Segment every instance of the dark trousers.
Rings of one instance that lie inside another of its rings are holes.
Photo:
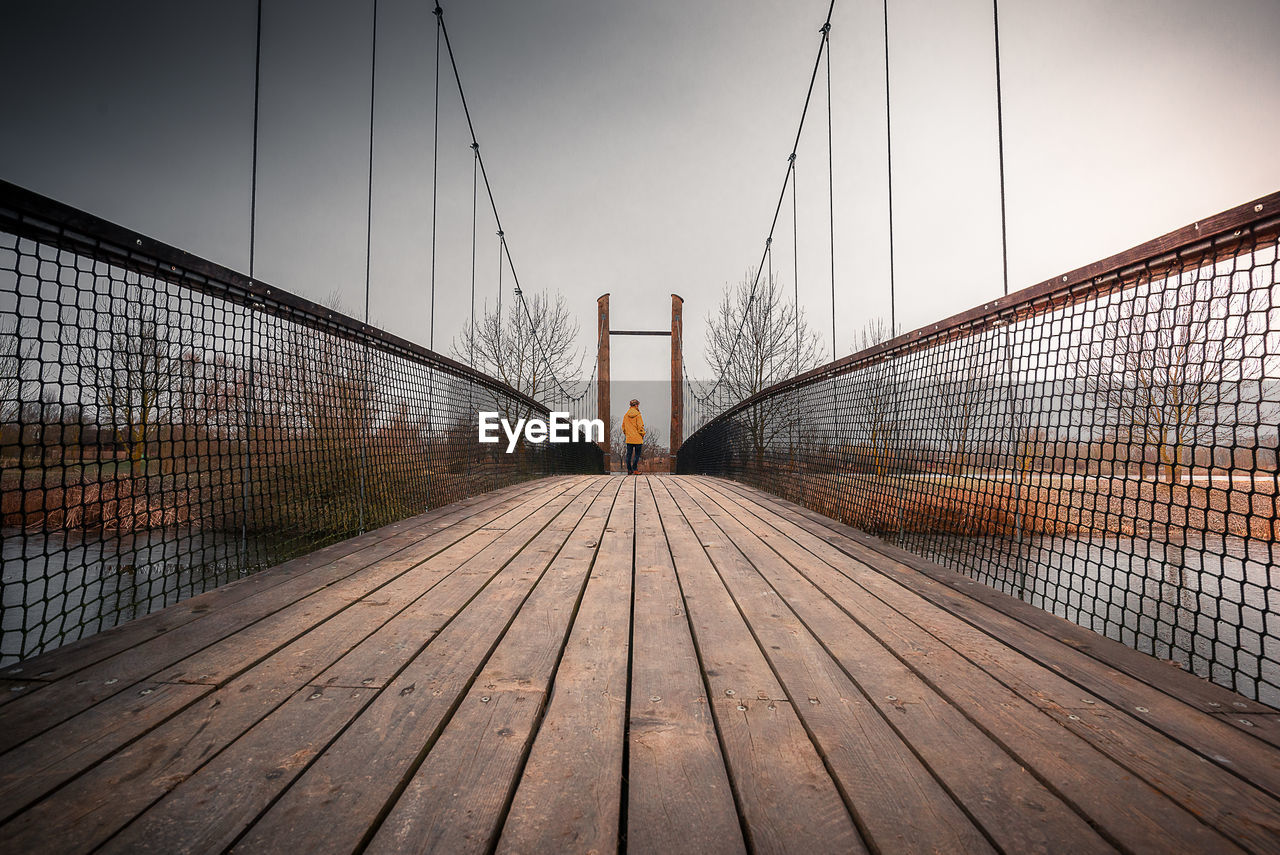
[[[627,443],[626,464],[628,474],[633,474],[636,470],[640,460],[643,443]]]

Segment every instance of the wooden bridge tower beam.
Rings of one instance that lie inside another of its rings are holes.
[[[598,417],[602,420],[604,427],[604,441],[602,446],[606,456],[606,469],[608,469],[611,444],[610,415],[610,377],[609,354],[610,327],[609,314],[609,294],[605,293],[598,298],[598,342],[597,365],[598,391]]]
[[[678,451],[682,442],[684,417],[683,408],[683,368],[682,345],[682,314],[683,298],[672,292],[671,297],[672,314],[671,319],[671,401],[670,454],[674,456]]]

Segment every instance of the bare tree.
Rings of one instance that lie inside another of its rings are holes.
[[[18,410],[22,373],[22,363],[19,340],[16,331],[6,330],[0,333],[0,421],[6,421]]]
[[[1246,294],[1233,293],[1229,277],[1212,277],[1204,270],[1184,274],[1180,280],[1144,282],[1100,309],[1100,328],[1084,351],[1087,361],[1086,386],[1097,406],[1105,409],[1117,440],[1139,446],[1143,461],[1151,451],[1164,481],[1175,482],[1192,462],[1195,446],[1214,443],[1221,409],[1233,403],[1247,361],[1260,359],[1264,348],[1261,336],[1245,336]]]
[[[825,358],[825,352],[799,307],[784,301],[784,292],[777,277],[758,276],[750,269],[736,286],[726,286],[716,310],[708,316],[706,324],[706,357],[714,377],[719,377],[716,394],[729,404],[748,398],[766,388],[821,364]],[[755,455],[759,461],[766,450],[788,446],[795,442],[798,424],[803,415],[797,395],[778,395],[751,408],[744,415]]]
[[[23,329],[20,319],[12,317],[6,318],[0,333],[0,422],[16,419],[23,403],[39,393],[40,379],[40,363],[37,357],[40,342],[29,335],[20,335]]]
[[[899,417],[898,389],[892,366],[884,361],[877,361],[848,375],[843,381],[852,416],[852,428],[859,434],[857,438],[870,459],[869,463],[874,474],[882,476],[886,473],[897,435]],[[856,351],[864,351],[892,338],[889,325],[880,317],[866,323],[857,336]]]
[[[946,466],[954,474],[962,473],[972,453],[980,420],[990,409],[989,393],[993,390],[993,367],[981,358],[980,349],[983,339],[975,337],[953,342],[947,345],[945,368],[930,381],[929,391],[934,403],[928,408],[931,426],[935,434],[944,444]]]
[[[181,383],[185,372],[180,362],[191,357],[183,350],[190,339],[190,331],[184,329],[181,318],[171,319],[169,310],[147,301],[140,288],[126,293],[114,313],[104,313],[109,320],[106,329],[69,328],[66,343],[78,352],[78,383],[88,390],[98,409],[98,419],[112,431],[116,444],[124,449],[135,470],[144,464],[149,443],[154,441],[164,412],[176,395],[175,385]]]
[[[454,358],[506,383],[522,393],[539,400],[575,383],[580,379],[582,355],[575,343],[580,329],[568,310],[563,295],[556,295],[554,299],[538,293],[530,299],[510,301],[503,316],[486,308],[483,317],[478,319],[474,329],[466,328],[451,344],[451,353]]]

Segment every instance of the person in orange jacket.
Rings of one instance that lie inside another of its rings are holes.
[[[641,455],[645,430],[643,419],[639,409],[639,399],[631,399],[630,406],[623,419],[623,427],[625,440],[627,448],[626,457],[627,475],[635,475]]]

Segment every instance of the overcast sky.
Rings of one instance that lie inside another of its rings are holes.
[[[691,376],[703,376],[703,321],[726,284],[739,281],[760,258],[818,45],[828,0],[468,0],[443,7],[513,259],[524,289],[562,292],[579,319],[583,351],[593,350],[595,297],[611,291],[614,327],[665,329],[672,290],[686,298],[686,358]],[[1280,188],[1280,6],[1276,0],[1006,0],[1000,9],[1011,289],[1024,287]],[[248,268],[256,0],[0,0],[0,176],[243,272]],[[897,317],[907,331],[1001,294],[992,7],[986,0],[892,0],[889,4]],[[256,276],[316,300],[336,295],[350,314],[364,313],[372,0],[264,0]],[[375,324],[426,344],[430,320],[432,112],[435,25],[429,0],[383,0],[378,4],[370,315]],[[850,352],[857,329],[889,311],[883,17],[880,3],[836,1],[832,34],[837,356]],[[471,150],[447,63],[441,87],[435,347],[445,353],[470,311]],[[827,199],[826,82],[818,88],[798,157],[800,302],[830,351],[831,297]],[[630,338],[613,341],[614,378],[662,381],[668,376],[666,339]],[[481,208],[477,302],[496,299],[497,249],[492,218]],[[793,252],[788,215],[775,242],[774,266],[790,292]]]

